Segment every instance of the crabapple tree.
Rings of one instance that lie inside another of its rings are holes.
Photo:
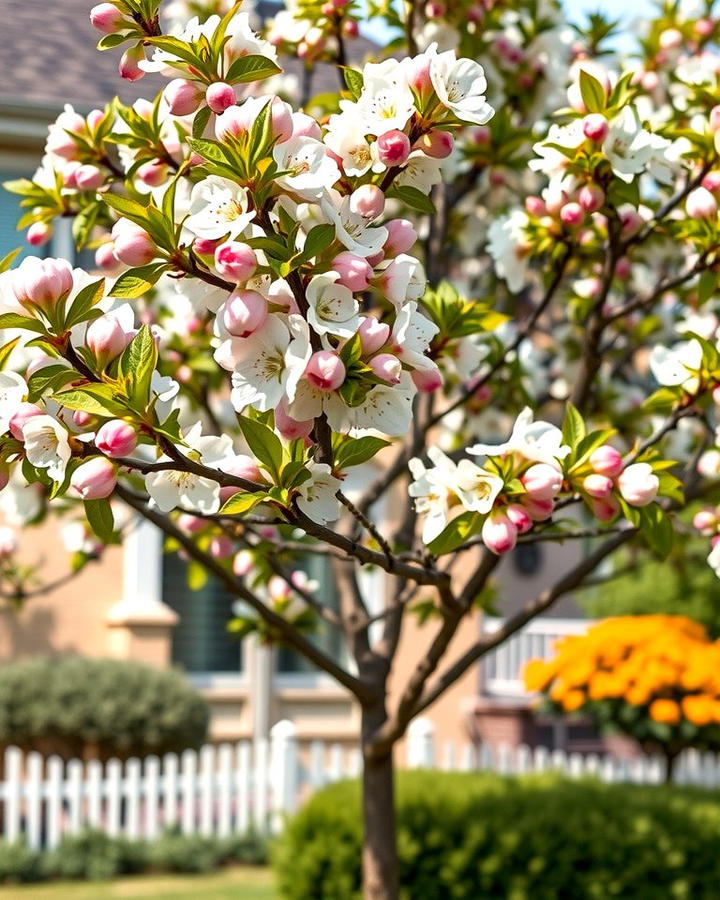
[[[122,539],[124,509],[155,524],[194,569],[218,579],[239,601],[232,630],[291,647],[344,686],[361,705],[365,836],[363,867],[366,898],[394,898],[398,891],[393,811],[393,747],[411,721],[488,652],[585,580],[623,545],[663,557],[671,548],[678,509],[716,490],[720,461],[715,434],[720,362],[716,341],[720,107],[718,25],[711,0],[662,4],[627,62],[615,54],[615,24],[598,15],[571,27],[555,0],[537,0],[369,1],[370,15],[383,21],[388,44],[360,64],[355,43],[360,13],[349,0],[301,0],[264,23],[238,3],[111,0],[91,9],[101,50],[120,55],[118,75],[135,83],[151,72],[162,90],[127,107],[117,100],[84,116],[68,106],[49,128],[45,157],[35,177],[6,185],[21,198],[29,244],[42,246],[60,218],[70,218],[77,247],[96,253],[92,272],[60,260],[29,256],[0,276],[4,345],[0,378],[0,504],[10,525],[41,521],[50,510],[70,517],[79,565],[102,544]],[[448,647],[464,618],[476,615],[501,559],[521,542],[582,541],[586,553],[494,631],[453,659]],[[389,698],[386,689],[405,619],[415,614],[424,624],[414,670]],[[332,570],[337,603],[327,606],[297,564],[306,553],[324,556]],[[386,573],[387,598],[381,610],[369,606],[357,578],[366,566]],[[350,665],[328,654],[312,636],[319,628],[339,631]],[[362,466],[364,489],[349,491],[348,476]],[[715,536],[718,516],[708,512],[699,527]],[[384,496],[392,497],[392,520],[376,515]],[[13,567],[12,537],[5,535],[2,563]]]

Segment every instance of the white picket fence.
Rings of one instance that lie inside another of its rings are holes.
[[[56,847],[62,836],[89,827],[101,829],[111,835],[153,839],[168,827],[177,827],[186,834],[227,836],[254,828],[262,832],[279,832],[286,814],[293,812],[304,798],[321,785],[360,773],[359,751],[317,741],[300,746],[293,723],[284,720],[273,727],[269,740],[205,746],[198,752],[109,762],[49,759],[11,747],[4,752],[4,778],[0,783],[0,837],[12,841],[23,838],[31,848]],[[661,783],[664,772],[662,760],[651,758],[623,760],[606,756],[571,754],[539,748],[443,743],[439,748],[431,721],[420,718],[411,724],[407,737],[405,765],[411,768],[435,768],[447,771],[492,771],[507,775],[556,770],[573,777],[592,775],[608,782]],[[720,787],[720,757],[688,751],[679,761],[674,780],[678,783]]]

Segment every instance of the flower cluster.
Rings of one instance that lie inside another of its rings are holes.
[[[558,643],[555,656],[548,660],[533,660],[526,666],[524,676],[527,690],[543,692],[554,709],[590,715],[606,726],[612,726],[644,742],[671,745],[677,750],[681,746],[715,746],[720,736],[720,643],[710,640],[704,628],[696,622],[681,616],[651,615],[608,619],[592,626],[583,636],[568,636]]]

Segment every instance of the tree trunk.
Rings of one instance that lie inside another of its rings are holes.
[[[664,783],[670,786],[673,782],[673,778],[675,765],[678,755],[679,755],[677,751],[671,751],[666,749],[664,752],[665,764]]]
[[[362,709],[363,762],[362,801],[364,832],[362,864],[363,880],[363,895],[366,900],[395,900],[398,896],[398,863],[396,839],[394,784],[394,773],[392,751],[379,757],[372,754],[371,741],[376,729],[385,721],[386,712],[383,706]]]

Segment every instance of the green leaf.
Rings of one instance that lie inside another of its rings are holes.
[[[281,441],[272,429],[258,421],[244,416],[239,416],[239,424],[246,441],[252,453],[267,469],[271,474],[276,484],[280,482],[280,474],[283,458],[283,450]]]
[[[139,203],[127,197],[109,193],[105,193],[102,198],[106,205],[124,217],[144,228],[147,224],[148,218],[147,209]]]
[[[131,30],[125,30],[105,35],[99,41],[96,48],[101,52],[106,50],[113,49],[119,46],[132,38],[137,37],[137,33]]]
[[[111,505],[108,499],[98,499],[94,500],[84,500],[85,513],[88,523],[98,538],[105,544],[113,542],[115,537],[115,525]]]
[[[162,274],[171,267],[166,263],[152,263],[147,265],[129,269],[118,278],[109,292],[109,296],[127,299],[135,299],[147,293],[156,283]]]
[[[672,549],[674,538],[674,530],[670,519],[658,504],[654,503],[641,509],[641,532],[649,547],[662,559],[666,559]]]
[[[283,70],[268,58],[262,55],[252,54],[235,59],[226,73],[225,81],[230,84],[245,83],[259,81],[280,73]]]
[[[349,92],[354,100],[358,100],[362,92],[364,85],[364,75],[359,71],[350,67],[343,67],[343,76]]]
[[[313,227],[308,234],[301,255],[304,261],[317,256],[330,246],[335,238],[335,224],[321,224]]]
[[[103,299],[105,283],[104,279],[100,279],[84,287],[74,299],[70,308],[66,315],[64,327],[69,329],[85,320],[88,314]]]
[[[61,389],[76,379],[82,379],[81,374],[61,363],[44,366],[32,375],[28,380],[28,401],[34,403],[46,392],[53,392]]]
[[[241,515],[250,511],[267,498],[265,492],[249,493],[240,492],[231,496],[219,510],[219,514],[232,515]]]
[[[192,129],[192,137],[195,139],[201,139],[212,114],[212,112],[209,107],[205,106],[197,112],[193,120]]]
[[[95,415],[116,417],[126,415],[128,411],[126,406],[117,401],[110,386],[102,384],[87,384],[69,391],[60,392],[54,395],[54,399],[64,407],[75,410],[82,410]]]
[[[12,353],[12,352],[19,342],[21,338],[19,336],[3,346],[0,350],[0,371],[4,369]]]
[[[0,315],[0,329],[20,329],[32,331],[41,334],[46,334],[45,327],[38,320],[15,313],[5,313]]]
[[[698,287],[698,300],[700,304],[705,303],[715,293],[717,285],[717,273],[710,270],[706,270],[700,275]]]
[[[416,188],[406,185],[392,187],[389,196],[399,200],[409,207],[423,213],[432,214],[436,212],[434,204],[427,195]]]
[[[157,345],[149,325],[143,325],[137,334],[123,352],[120,358],[118,366],[118,374],[126,379],[129,396],[133,405],[143,410],[148,406],[152,375],[157,365],[158,357]]]
[[[335,464],[337,468],[344,469],[362,464],[373,458],[383,448],[390,445],[390,442],[374,436],[365,436],[357,439],[350,438],[342,443],[335,451]]]
[[[574,462],[574,467],[584,463],[587,459],[596,449],[604,444],[617,433],[614,429],[605,429],[592,432],[584,437],[579,443],[575,449]]]
[[[464,512],[452,520],[446,527],[439,536],[434,539],[428,546],[429,551],[434,555],[443,555],[456,549],[466,542],[469,538],[479,533],[484,517],[475,512]]]
[[[599,113],[604,111],[606,103],[606,93],[601,83],[593,76],[583,69],[580,69],[579,83],[582,99],[589,113]]]
[[[19,247],[6,254],[0,261],[0,273],[4,272],[10,269],[15,260],[22,251],[23,248]]]
[[[586,427],[582,416],[576,408],[570,403],[568,403],[562,425],[562,435],[563,443],[569,445],[574,452],[586,434]]]
[[[187,569],[187,579],[188,587],[193,591],[199,591],[206,585],[208,578],[208,574],[205,568],[195,560],[191,560],[188,564]]]
[[[226,155],[220,144],[212,140],[191,138],[186,141],[192,149],[206,160],[217,162],[227,166],[228,160]]]

